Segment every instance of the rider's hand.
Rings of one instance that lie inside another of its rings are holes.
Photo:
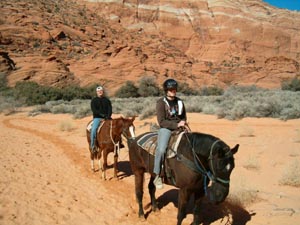
[[[179,122],[177,126],[179,128],[180,127],[184,127],[186,123],[186,122],[182,120],[182,121]]]

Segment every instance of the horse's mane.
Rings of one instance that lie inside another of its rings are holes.
[[[196,153],[203,154],[207,154],[210,149],[210,148],[215,141],[219,140],[219,138],[209,134],[197,132],[193,132],[191,133],[187,133],[187,138],[188,138],[191,145],[194,149]]]

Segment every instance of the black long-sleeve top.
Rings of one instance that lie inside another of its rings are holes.
[[[111,102],[108,98],[103,96],[104,97],[94,97],[91,102],[91,109],[93,113],[93,118],[99,118],[110,119],[112,114],[112,107]]]

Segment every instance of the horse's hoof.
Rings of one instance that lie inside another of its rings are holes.
[[[138,216],[140,221],[146,221],[145,215],[140,215]]]
[[[140,222],[145,222],[146,220],[147,219],[143,216],[144,217],[139,217]]]

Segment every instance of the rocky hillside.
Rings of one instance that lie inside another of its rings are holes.
[[[300,76],[300,12],[286,10],[275,8],[259,0],[125,0],[98,1],[44,0],[1,0],[0,34],[0,52],[2,56],[0,70],[8,74],[9,85],[13,86],[19,80],[31,80],[46,85],[63,87],[72,84],[84,86],[95,83],[102,83],[115,92],[126,80],[137,82],[144,76],[154,76],[159,84],[169,76],[187,83],[195,89],[203,86],[216,85],[224,88],[230,85],[249,85],[254,84],[261,87],[278,88],[282,81]]]

